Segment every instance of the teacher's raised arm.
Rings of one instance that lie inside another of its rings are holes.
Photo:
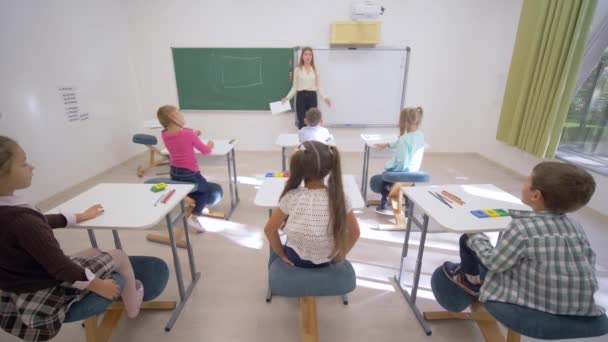
[[[305,126],[304,119],[306,111],[313,107],[317,107],[317,93],[319,93],[327,105],[331,106],[331,100],[321,92],[320,79],[314,63],[314,57],[312,48],[305,46],[302,50],[299,63],[295,70],[292,87],[286,97],[281,100],[284,102],[290,100],[296,95],[296,109],[299,129]]]

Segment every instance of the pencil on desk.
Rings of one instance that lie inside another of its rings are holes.
[[[163,205],[164,204],[168,203],[167,202],[175,192],[175,189],[171,189],[173,190],[170,190],[166,197],[162,200]]]
[[[154,205],[155,206],[159,205],[158,204],[161,200],[165,194],[163,192],[163,195],[162,193],[156,201]]]
[[[437,192],[436,194],[438,195],[449,203],[454,203],[453,200],[451,200],[446,196],[441,193]]]
[[[465,202],[457,196],[447,191],[444,190],[440,193],[444,196],[453,200],[457,203],[461,205],[465,204]]]
[[[428,192],[433,196],[449,207],[452,208],[453,208],[452,206],[439,195],[429,190]]]

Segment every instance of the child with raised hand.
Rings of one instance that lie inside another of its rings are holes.
[[[197,187],[196,191],[187,195],[196,201],[191,217],[188,218],[188,226],[193,228],[199,232],[204,232],[205,230],[199,220],[206,205],[213,202],[214,194],[207,180],[201,175],[194,149],[195,148],[203,154],[210,154],[214,146],[213,141],[209,141],[207,145],[199,139],[200,132],[185,127],[185,121],[183,113],[174,106],[166,105],[159,108],[157,112],[157,116],[160,123],[165,128],[162,133],[162,138],[164,143],[170,154],[171,159],[170,164],[170,175],[172,180],[178,181],[195,183]]]
[[[280,197],[279,208],[275,209],[265,227],[265,233],[272,249],[284,262],[298,267],[315,268],[327,266],[331,263],[343,261],[360,236],[359,225],[343,189],[339,152],[335,146],[329,146],[316,141],[303,142],[291,158],[290,165],[290,176]],[[286,236],[286,245],[281,244],[278,229],[283,229]],[[326,186],[325,178],[329,175]]]
[[[97,217],[103,213],[102,205],[97,204],[79,214],[62,214],[44,215],[15,195],[15,191],[27,188],[32,184],[33,166],[28,163],[25,152],[14,140],[0,135],[0,304],[0,327],[9,333],[25,340],[34,341],[43,341],[51,339],[59,332],[67,311],[72,304],[84,298],[90,291],[111,300],[121,296],[126,308],[127,314],[131,319],[138,315],[143,297],[143,286],[135,277],[128,257],[122,250],[113,250],[104,253],[97,249],[84,250],[70,257],[64,254],[53,234],[52,229],[65,227]],[[120,288],[110,276],[113,271],[119,273],[125,280],[124,290],[120,294]]]

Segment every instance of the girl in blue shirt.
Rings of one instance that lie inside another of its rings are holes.
[[[395,151],[393,156],[385,165],[385,171],[406,172],[415,172],[419,171],[421,164],[425,145],[423,133],[419,129],[423,115],[423,109],[420,107],[409,107],[401,109],[399,122],[400,136],[396,142],[389,144],[380,144],[374,145],[378,148],[389,148]],[[380,205],[377,207],[377,211],[384,212],[388,207],[388,198],[391,188],[394,183],[383,181],[381,173],[372,177],[370,181],[370,188],[375,192],[379,192],[382,196]]]

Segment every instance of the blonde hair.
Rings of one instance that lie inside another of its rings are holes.
[[[298,188],[303,180],[323,180],[329,173],[328,186],[328,190],[330,218],[329,226],[333,236],[335,245],[332,253],[338,261],[344,260],[347,250],[347,236],[345,196],[342,181],[342,177],[340,157],[338,150],[335,146],[329,146],[317,141],[308,141],[300,144],[300,149],[292,155],[290,163],[290,175],[281,194],[281,199],[288,191]]]
[[[400,116],[399,123],[400,135],[405,134],[409,128],[416,127],[416,130],[420,126],[423,116],[423,111],[422,107],[405,107],[400,112]]]
[[[162,126],[166,129],[169,125],[173,122],[170,116],[173,112],[177,110],[177,107],[176,107],[172,105],[165,105],[160,107],[157,111],[157,117]]]
[[[0,176],[6,176],[10,171],[12,163],[13,165],[13,161],[18,146],[17,142],[12,139],[5,136],[0,136]]]
[[[310,126],[317,126],[320,122],[322,118],[322,114],[320,110],[316,107],[312,107],[306,111],[306,116],[307,124]]]

